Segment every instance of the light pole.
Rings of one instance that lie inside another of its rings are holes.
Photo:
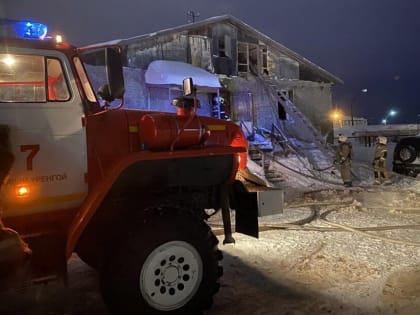
[[[382,124],[387,125],[388,121],[388,118],[391,117],[395,116],[397,113],[397,111],[391,109],[388,113],[384,119],[382,119]]]
[[[354,126],[354,122],[353,109],[353,104],[357,98],[360,94],[359,93],[355,95],[351,101],[350,106],[351,123],[352,126]],[[362,93],[367,93],[367,88],[364,88],[359,91]]]

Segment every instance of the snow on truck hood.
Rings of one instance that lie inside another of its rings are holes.
[[[192,77],[194,85],[198,87],[211,88],[217,89],[221,87],[220,83],[217,76],[204,70],[204,69],[196,67],[186,63],[175,61],[157,60],[150,63],[145,74],[145,80],[147,84],[156,85],[181,85],[184,78]]]

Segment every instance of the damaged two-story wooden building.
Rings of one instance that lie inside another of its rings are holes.
[[[288,136],[309,141],[319,140],[333,128],[327,116],[332,107],[332,85],[343,82],[337,77],[253,28],[242,21],[229,15],[223,15],[169,29],[113,42],[123,47],[125,54],[126,98],[124,106],[157,110],[176,111],[171,105],[171,99],[180,96],[182,79],[190,76],[198,86],[198,95],[200,102],[199,114],[217,116],[241,123],[249,129],[258,128],[271,129],[273,125],[285,131]],[[308,128],[321,132],[314,135],[314,139],[308,139]]]

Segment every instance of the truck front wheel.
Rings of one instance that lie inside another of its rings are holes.
[[[187,212],[181,212],[176,209],[166,209],[163,213],[157,210],[146,216],[139,225],[134,225],[130,228],[127,236],[119,242],[118,248],[114,248],[107,258],[107,262],[101,270],[101,286],[104,299],[112,314],[197,314],[211,306],[213,296],[219,289],[218,279],[222,274],[222,267],[218,265],[222,257],[221,253],[217,248],[218,241],[205,222]]]

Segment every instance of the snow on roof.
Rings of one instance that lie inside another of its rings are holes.
[[[115,46],[119,45],[122,40],[123,39],[117,39],[108,41],[105,42],[95,43],[84,46],[79,47],[79,49],[89,49],[102,48],[105,46]]]
[[[148,68],[145,74],[145,80],[147,84],[158,85],[182,85],[182,82],[185,78],[192,77],[194,85],[198,87],[203,87],[216,89],[221,87],[220,83],[217,76],[202,69],[183,62],[162,60],[155,60],[149,64]]]

